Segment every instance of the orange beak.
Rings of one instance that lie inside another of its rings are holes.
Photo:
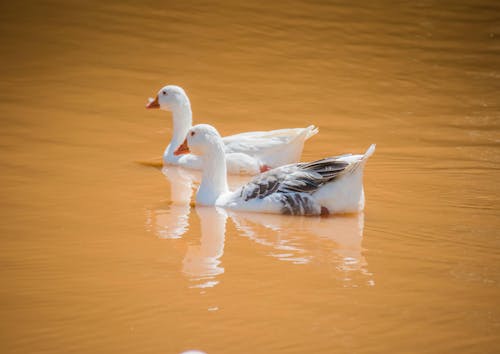
[[[146,109],[159,109],[160,107],[160,105],[158,101],[158,96],[157,96],[153,99],[149,98],[149,102],[146,106]]]
[[[177,156],[190,153],[189,146],[188,148],[187,137],[182,144],[174,151],[174,155]]]

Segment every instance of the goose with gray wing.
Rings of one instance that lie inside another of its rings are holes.
[[[334,213],[347,213],[361,211],[364,207],[363,172],[366,161],[375,152],[375,145],[371,145],[365,154],[354,155],[350,154],[331,157],[307,163],[299,163],[282,166],[260,174],[234,192],[229,191],[227,185],[227,176],[223,142],[218,132],[211,126],[203,124],[191,128],[184,143],[176,151],[177,155],[189,152],[200,156],[203,162],[203,176],[196,198],[197,204],[214,205],[235,210],[296,215],[322,215]]]

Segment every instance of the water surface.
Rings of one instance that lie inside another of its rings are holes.
[[[178,353],[195,347],[208,353],[339,353],[422,352],[435,353],[498,352],[500,327],[499,176],[500,160],[500,6],[492,1],[368,2],[361,6],[342,1],[245,2],[167,1],[51,1],[2,2],[0,6],[0,158],[1,234],[0,346],[2,353]],[[226,213],[218,209],[192,207],[185,201],[193,185],[189,171],[151,167],[158,160],[172,132],[169,113],[144,110],[145,101],[166,83],[184,86],[192,101],[195,121],[213,124],[225,135],[249,130],[318,125],[321,132],[307,143],[302,159],[311,160],[334,154],[363,151],[373,142],[378,148],[365,169],[366,209],[361,215],[320,219]]]

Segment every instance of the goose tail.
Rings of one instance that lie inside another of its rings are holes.
[[[319,128],[314,125],[311,125],[305,128],[306,132],[307,130],[306,140],[310,138],[319,133]]]
[[[374,153],[376,149],[376,144],[371,144],[370,146],[365,153],[363,157],[363,160],[365,160],[372,156]]]
[[[347,156],[342,160],[344,160],[350,164],[346,169],[345,172],[348,173],[352,173],[361,169],[363,169],[366,162],[374,153],[376,148],[376,144],[372,144],[366,151],[363,155],[357,155]]]

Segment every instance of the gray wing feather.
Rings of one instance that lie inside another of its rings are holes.
[[[283,205],[281,209],[281,214],[292,215],[316,215],[321,212],[321,208],[314,200],[309,194],[301,193],[288,193],[286,194],[281,194],[280,200]]]
[[[341,156],[335,156],[308,163],[301,163],[284,166],[268,171],[257,176],[247,184],[240,189],[240,197],[246,201],[257,198],[261,199],[274,193],[291,193],[292,196],[297,193],[303,193],[312,194],[326,183],[330,182],[341,175],[350,164],[346,162],[337,160]],[[287,200],[287,204],[292,204],[292,200]]]

